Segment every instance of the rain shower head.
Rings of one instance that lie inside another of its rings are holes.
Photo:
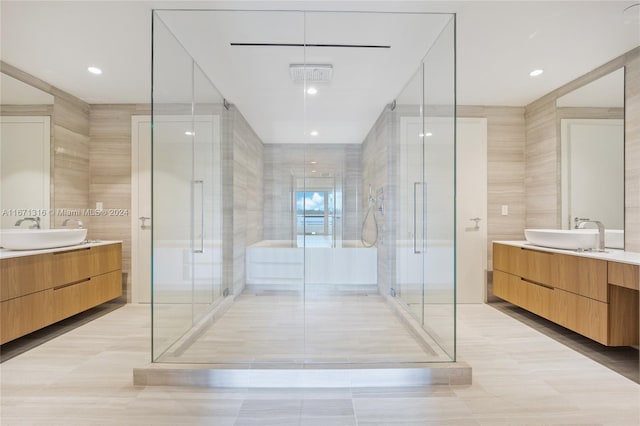
[[[333,66],[330,64],[289,64],[289,72],[291,77],[294,82],[301,82],[326,83],[331,82]]]

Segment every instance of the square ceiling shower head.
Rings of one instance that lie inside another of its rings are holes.
[[[294,82],[301,82],[326,83],[331,82],[333,66],[330,64],[290,64],[289,68],[290,76]]]

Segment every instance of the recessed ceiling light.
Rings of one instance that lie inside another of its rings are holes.
[[[189,136],[193,136],[194,134],[194,132],[190,131],[185,131],[185,135]]]
[[[320,133],[316,130],[314,130],[310,132],[310,135],[313,136],[318,136],[319,134]]]
[[[311,173],[315,173],[318,171],[314,170],[311,170]]]
[[[98,75],[102,74],[102,70],[100,68],[93,66],[91,66],[87,68],[88,71],[93,74]]]
[[[314,95],[318,93],[318,90],[314,87],[309,87],[306,92],[310,95]]]
[[[533,77],[541,75],[544,71],[541,69],[535,69],[528,74]]]
[[[428,132],[424,135],[428,137],[429,137],[433,135],[431,132]]]
[[[311,161],[310,164],[317,164],[317,161]]]

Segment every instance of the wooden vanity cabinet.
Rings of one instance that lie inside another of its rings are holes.
[[[118,297],[122,294],[121,243],[104,245],[78,248],[69,250],[10,258],[0,260],[0,344],[7,342]]]
[[[638,266],[603,260],[494,243],[494,295],[521,307],[605,345],[616,346],[637,345],[639,340],[638,319]]]

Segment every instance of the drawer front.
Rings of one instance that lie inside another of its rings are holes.
[[[522,272],[520,275],[524,278],[531,281],[544,284],[551,284],[551,273],[552,265],[555,260],[555,255],[552,253],[526,249],[521,249],[520,260],[520,268]]]
[[[607,262],[603,260],[593,259],[568,255],[557,255],[555,258],[552,280],[551,282],[554,287],[604,302],[608,302],[607,280]]]
[[[47,290],[27,295],[22,297],[9,300],[0,303],[0,345],[54,323],[53,304],[53,290]]]
[[[551,283],[551,270],[554,259],[554,254],[546,252],[499,244],[494,244],[493,263],[494,271],[498,270],[522,277],[530,281],[545,284]]]
[[[21,257],[4,259],[0,260],[0,300],[4,301],[10,299],[37,292],[50,288],[52,285],[52,254],[42,254],[44,255],[25,256]]]
[[[554,289],[536,283],[530,282],[517,276],[499,271],[494,271],[493,285],[494,295],[543,317],[549,317],[553,309],[552,308],[554,301]]]
[[[608,262],[608,283],[615,285],[635,290],[640,290],[640,267],[636,265],[627,264],[615,262]]]
[[[551,320],[561,325],[600,343],[607,345],[608,335],[608,304],[586,297],[562,290],[555,289],[555,302],[553,307],[554,311],[551,316]]]
[[[57,286],[82,280],[92,276],[121,269],[121,244],[111,244],[111,245],[92,247],[87,247],[75,250],[53,253],[53,286]]]
[[[122,286],[121,271],[117,270],[109,273],[96,276],[71,284],[65,285],[55,288],[53,292],[54,298],[54,313],[56,321],[72,316],[83,311],[120,296],[122,293]]]

